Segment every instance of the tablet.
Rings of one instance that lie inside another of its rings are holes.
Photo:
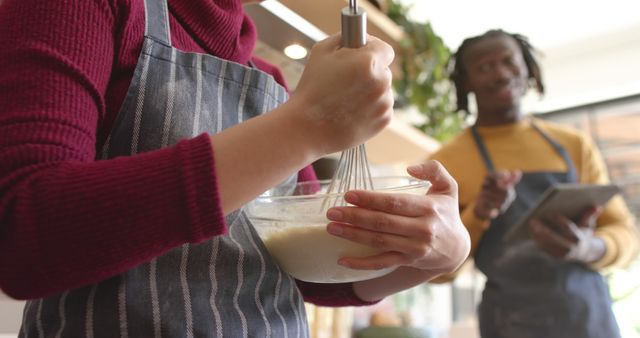
[[[620,192],[619,186],[612,184],[590,184],[564,183],[554,185],[547,189],[530,210],[523,215],[509,230],[503,238],[507,241],[515,241],[527,239],[529,237],[527,224],[531,219],[538,218],[542,219],[558,213],[563,215],[577,223],[580,217],[585,210],[593,206],[603,206],[615,195]]]

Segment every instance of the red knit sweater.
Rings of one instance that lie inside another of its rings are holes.
[[[209,138],[204,135],[166,149],[105,161],[96,161],[96,151],[103,143],[122,103],[133,74],[143,40],[145,14],[142,0],[5,0],[0,7],[0,152],[0,289],[16,298],[34,298],[93,283],[123,272],[186,242],[199,242],[227,231],[218,197],[214,162]],[[211,54],[247,65],[254,46],[256,34],[253,24],[243,13],[239,0],[169,0],[172,43],[181,50]],[[326,305],[360,304],[349,285],[335,285],[329,293],[327,286],[299,283],[307,300]],[[259,60],[254,60],[260,68],[273,74],[282,84],[282,77],[273,67]]]

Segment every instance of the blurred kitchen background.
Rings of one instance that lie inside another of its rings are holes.
[[[375,175],[404,171],[405,165],[420,162],[463,126],[468,118],[455,112],[447,77],[446,59],[466,37],[480,34],[492,28],[500,28],[525,35],[539,51],[547,93],[543,98],[533,94],[525,98],[525,110],[544,119],[549,119],[577,127],[591,134],[605,157],[613,181],[624,188],[624,196],[637,219],[640,214],[640,61],[640,18],[637,14],[637,0],[538,1],[516,3],[504,0],[461,1],[407,0],[360,0],[359,4],[368,12],[368,31],[391,44],[397,52],[393,68],[396,88],[398,92],[396,115],[391,125],[366,145]],[[311,333],[314,338],[361,338],[386,337],[477,338],[475,309],[484,280],[468,263],[460,277],[450,284],[420,286],[390,298],[373,307],[331,309],[307,305]],[[340,30],[340,9],[346,6],[346,0],[269,0],[246,8],[260,30],[256,54],[281,67],[293,92],[304,66],[306,53],[315,42]],[[608,276],[616,314],[625,338],[640,338],[640,317],[633,315],[640,300],[640,261],[627,270],[610,272]],[[22,304],[0,295],[0,337],[15,337],[20,324]],[[316,164],[320,175],[330,175],[334,160],[330,157]]]

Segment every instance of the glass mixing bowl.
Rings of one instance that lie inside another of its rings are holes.
[[[381,253],[378,249],[357,243],[329,234],[326,230],[326,226],[329,222],[325,215],[328,207],[341,202],[343,193],[326,194],[330,181],[311,181],[307,182],[283,184],[266,192],[246,206],[246,211],[270,254],[283,270],[299,280],[321,283],[337,283],[364,280],[381,276],[391,272],[393,268],[374,270],[361,270],[351,269],[337,264],[338,259],[345,256],[356,257],[364,257]],[[431,185],[430,182],[407,176],[396,176],[392,177],[376,177],[372,178],[375,191],[390,193],[417,194],[425,195]]]

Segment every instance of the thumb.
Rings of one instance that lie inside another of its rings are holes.
[[[522,172],[518,170],[513,170],[515,171],[506,171],[501,174],[497,183],[500,188],[504,189],[508,189],[514,186],[521,180],[522,176]]]
[[[519,183],[522,178],[522,171],[518,170],[515,170],[510,173],[510,181],[512,185]]]
[[[342,34],[338,33],[325,38],[325,39],[318,42],[313,46],[315,50],[321,50],[325,52],[330,52],[336,50],[340,48],[341,41],[341,35]]]
[[[458,188],[457,183],[440,162],[433,160],[429,160],[424,163],[419,165],[412,165],[407,168],[407,172],[413,177],[429,181],[432,185],[428,193],[434,193],[445,194],[455,198],[458,196]]]
[[[579,222],[578,227],[583,228],[594,228],[596,223],[597,218],[600,214],[602,211],[602,207],[595,206],[589,208],[585,211],[581,217]]]

